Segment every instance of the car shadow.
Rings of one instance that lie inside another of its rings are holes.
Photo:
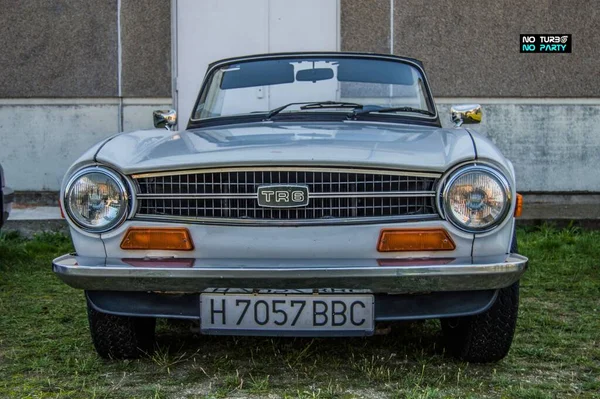
[[[357,363],[365,362],[386,364],[391,367],[397,363],[413,363],[417,364],[434,361],[444,362],[448,360],[444,355],[440,323],[436,320],[409,322],[382,323],[377,325],[376,335],[368,337],[335,337],[319,338],[223,336],[205,335],[199,334],[199,324],[187,321],[160,320],[157,329],[157,353],[180,359],[187,358],[191,360],[199,357],[207,367],[219,368],[226,364],[231,370],[261,368],[276,364],[291,369],[306,367],[316,367],[340,369],[355,368]]]

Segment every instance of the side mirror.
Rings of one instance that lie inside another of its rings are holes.
[[[464,124],[471,124],[480,123],[482,119],[482,110],[480,104],[471,104],[467,105],[458,105],[452,106],[451,110],[451,114],[452,120],[457,128]]]
[[[169,110],[157,110],[153,112],[153,123],[156,128],[165,128],[169,131],[176,123],[177,119],[177,115],[175,110],[171,109]]]

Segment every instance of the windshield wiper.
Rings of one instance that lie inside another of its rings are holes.
[[[287,108],[294,105],[304,105],[299,109],[304,110],[308,109],[331,108],[348,108],[359,109],[364,106],[361,104],[348,102],[330,101],[323,101],[321,102],[297,102],[289,103],[279,107],[273,109],[268,112],[264,120],[266,121],[271,119],[271,118]]]
[[[310,103],[299,108],[303,110],[308,109],[331,108],[350,108],[359,109],[363,108],[363,104],[349,102],[331,101],[324,101],[322,102],[318,102]]]
[[[380,113],[403,112],[411,112],[418,113],[430,116],[436,116],[432,111],[411,107],[406,106],[400,107],[387,107],[376,106],[365,106],[360,109],[355,109],[347,116],[352,117],[356,117],[357,115],[366,114],[377,112]]]

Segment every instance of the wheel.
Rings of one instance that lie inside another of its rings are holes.
[[[103,313],[94,309],[88,300],[87,306],[89,323],[92,340],[97,353],[102,357],[108,359],[129,359],[138,358],[145,354],[149,354],[153,350],[155,338],[155,328],[156,320],[153,318],[131,317],[127,316],[119,316]]]
[[[473,316],[442,319],[441,322],[447,351],[458,358],[471,362],[480,363],[494,362],[502,359],[508,354],[513,338],[517,320],[519,292],[519,281],[510,286],[499,290],[496,301],[487,311]]]
[[[508,354],[513,338],[516,327],[518,313],[519,291],[519,281],[512,285],[499,290],[495,303],[485,312],[474,316],[440,319],[447,351],[458,358],[471,362],[480,363],[494,362],[502,359]],[[517,253],[518,249],[517,245],[516,234],[513,234],[513,239],[511,243],[511,253]]]

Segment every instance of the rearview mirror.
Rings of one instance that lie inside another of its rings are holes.
[[[451,117],[456,127],[460,127],[463,124],[473,124],[480,123],[482,119],[482,110],[480,104],[470,104],[468,105],[458,105],[452,106],[451,111]]]
[[[157,110],[153,112],[153,123],[156,128],[165,128],[169,130],[176,124],[177,118],[176,111],[172,109],[168,110]]]
[[[316,81],[320,81],[332,79],[334,76],[334,71],[330,68],[314,68],[310,69],[299,70],[296,74],[296,80],[303,82],[309,81],[315,83]]]

